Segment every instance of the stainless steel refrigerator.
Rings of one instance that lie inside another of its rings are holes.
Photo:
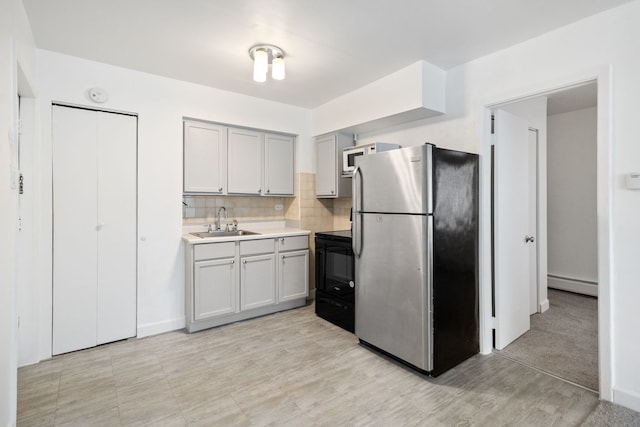
[[[436,376],[479,352],[478,297],[478,155],[439,148],[426,144],[361,157],[353,174],[353,247],[355,258],[355,333],[362,344],[384,353],[424,373]]]

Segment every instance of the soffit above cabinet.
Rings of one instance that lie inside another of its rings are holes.
[[[446,108],[446,75],[445,71],[425,61],[420,61],[361,88],[338,98],[317,108],[313,113],[312,134],[317,135],[337,131],[346,131],[352,133],[365,133],[443,114]]]

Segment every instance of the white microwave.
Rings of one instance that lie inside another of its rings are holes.
[[[397,144],[377,142],[368,144],[353,146],[344,148],[342,153],[343,157],[342,177],[351,177],[356,165],[355,164],[357,158],[364,155],[368,155],[376,153],[400,148],[401,146]]]

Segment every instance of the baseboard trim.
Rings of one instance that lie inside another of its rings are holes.
[[[139,325],[137,329],[137,338],[141,338],[175,330],[185,328],[185,318],[181,317],[158,322]]]
[[[540,313],[544,313],[545,312],[549,309],[550,305],[549,301],[550,300],[546,299],[540,303],[540,308],[539,306]]]
[[[547,275],[547,286],[550,288],[566,291],[587,295],[597,297],[598,295],[598,287],[596,283],[575,279],[551,275]]]
[[[628,391],[621,390],[615,387],[613,389],[613,403],[621,405],[631,409],[635,411],[640,412],[640,394]]]

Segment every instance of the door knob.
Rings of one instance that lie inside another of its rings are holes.
[[[535,240],[534,236],[531,236],[527,235],[526,237],[525,235],[525,243],[526,243],[533,242],[531,243],[535,242]]]

